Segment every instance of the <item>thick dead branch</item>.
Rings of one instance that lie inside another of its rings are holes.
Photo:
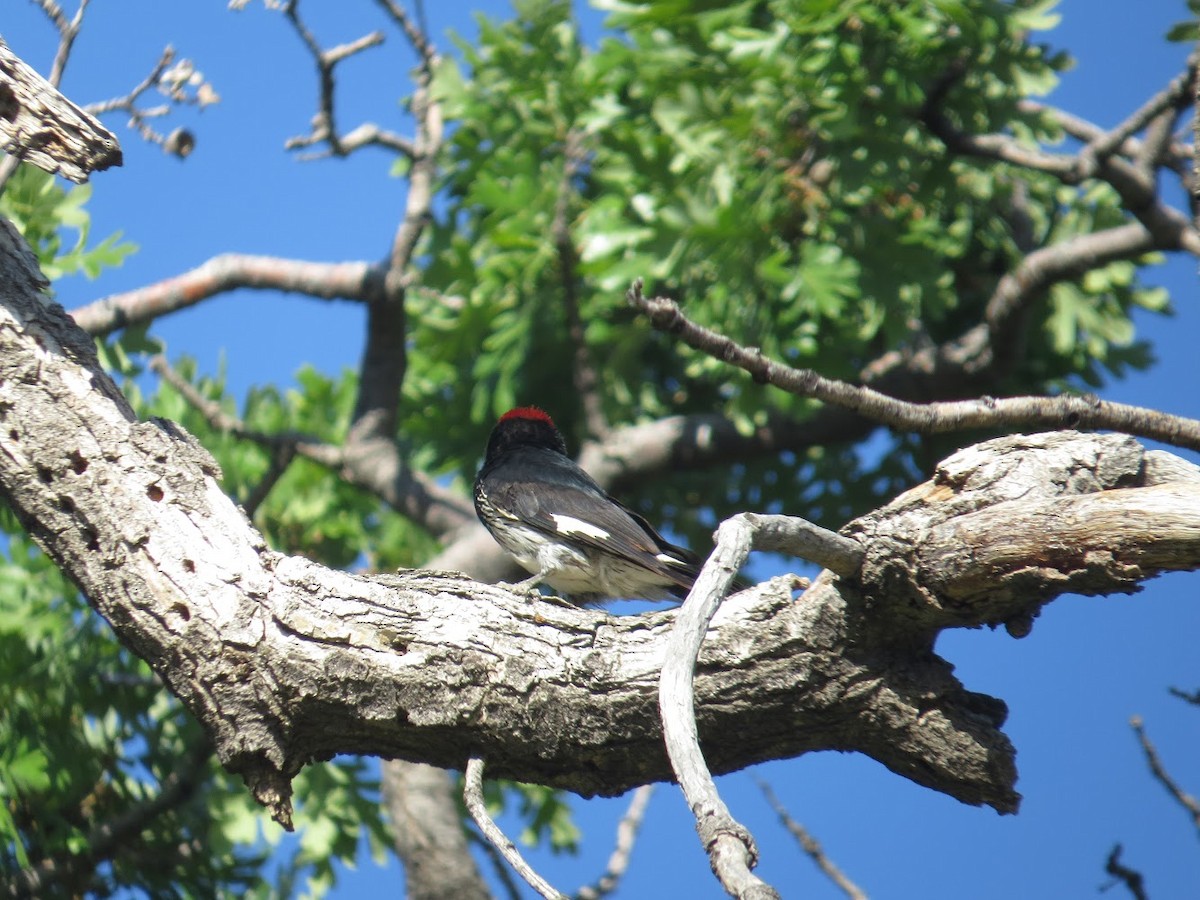
[[[620,617],[533,600],[446,573],[423,571],[367,579],[272,553],[219,487],[215,462],[186,433],[166,421],[140,422],[96,362],[92,343],[56,305],[47,303],[20,238],[4,226],[0,240],[0,492],[31,533],[109,621],[122,641],[148,662],[204,725],[220,757],[284,823],[289,819],[290,779],[304,764],[346,751],[462,768],[469,753],[487,758],[491,774],[607,796],[670,776],[654,699],[675,612]],[[820,749],[858,750],[917,782],[969,802],[1011,812],[1017,805],[1012,747],[1002,732],[1003,702],[965,689],[930,648],[938,628],[1031,618],[1042,604],[1065,590],[1128,590],[1160,569],[1200,567],[1200,539],[1174,539],[1170,554],[1159,545],[1158,505],[1138,500],[1142,489],[1186,478],[1187,464],[1145,452],[1128,437],[1064,433],[993,441],[955,455],[940,467],[938,478],[846,530],[866,548],[865,562],[853,580],[822,574],[798,601],[786,583],[769,584],[726,599],[711,624],[696,666],[695,707],[701,750],[714,774]],[[950,599],[937,594],[964,533],[952,520],[1010,504],[1000,512],[1098,492],[1116,508],[1128,502],[1143,524],[1096,564],[1095,545],[1073,550],[1074,529],[1054,516],[1033,517],[1055,555],[995,575],[995,586]]]
[[[72,181],[85,182],[90,174],[122,163],[122,155],[117,139],[92,116],[59,93],[56,88],[13,54],[0,38],[0,145],[14,158],[26,161],[48,172],[60,174]]]
[[[891,427],[925,433],[941,433],[965,429],[1034,427],[1111,429],[1160,441],[1178,447],[1200,450],[1200,421],[1144,408],[1104,401],[1091,396],[1019,397],[923,403],[907,402],[866,387],[824,377],[809,369],[797,369],[768,360],[758,349],[745,347],[725,336],[696,324],[686,317],[674,301],[660,297],[647,300],[642,293],[642,283],[638,279],[628,293],[630,302],[645,313],[657,329],[673,334],[692,347],[747,371],[756,380],[801,396],[836,405]]]

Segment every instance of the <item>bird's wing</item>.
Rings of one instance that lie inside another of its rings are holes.
[[[560,476],[552,469],[540,469],[536,480],[505,479],[503,484],[484,486],[493,504],[518,516],[522,523],[546,534],[623,558],[656,572],[680,585],[689,586],[698,573],[698,565],[690,552],[674,545],[662,538],[645,519],[610,497],[592,482],[580,480],[574,471]]]

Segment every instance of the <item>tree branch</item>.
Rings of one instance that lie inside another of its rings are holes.
[[[547,900],[568,900],[567,896],[556,890],[525,861],[514,844],[497,825],[487,811],[482,792],[483,761],[477,757],[471,757],[467,762],[464,784],[464,801],[468,811],[483,835],[511,866],[539,895]]]
[[[365,300],[374,291],[374,284],[383,276],[373,265],[365,262],[323,263],[239,254],[222,254],[185,273],[139,289],[106,297],[72,311],[72,316],[82,329],[93,335],[102,335],[118,329],[140,324],[189,307],[215,296],[241,288],[297,293],[319,299]]]
[[[1131,720],[1130,724],[1136,735],[1142,748],[1152,775],[1167,791],[1175,801],[1188,815],[1194,828],[1200,833],[1200,803],[1177,784],[1163,764],[1154,745],[1146,734],[1144,724],[1140,716],[1134,716]]]
[[[778,900],[779,892],[750,872],[758,863],[758,851],[752,834],[732,816],[719,794],[700,747],[695,708],[694,675],[700,648],[710,624],[749,553],[756,530],[741,516],[725,521],[718,529],[715,549],[703,567],[676,620],[670,636],[659,682],[659,706],[667,751],[674,774],[694,817],[701,844],[709,857],[712,870],[731,897],[748,900]]]
[[[821,871],[851,900],[867,900],[866,894],[834,864],[825,853],[820,844],[802,824],[794,819],[778,798],[768,783],[760,779],[756,779],[758,786],[783,825],[796,839],[805,853],[809,856]]]
[[[0,145],[12,158],[28,162],[46,171],[76,182],[85,182],[90,174],[122,163],[122,155],[117,138],[92,116],[59,93],[57,89],[12,53],[0,38]]]
[[[891,427],[925,433],[934,433],[983,428],[1039,427],[1111,429],[1158,440],[1174,446],[1200,451],[1200,421],[1086,396],[984,398],[979,400],[915,403],[900,400],[869,388],[822,377],[813,370],[797,369],[768,360],[756,349],[743,346],[688,319],[674,301],[664,298],[645,299],[640,278],[626,295],[632,304],[645,313],[657,329],[679,336],[687,345],[747,371],[756,381],[772,385],[793,394],[833,404]]]
[[[1123,849],[1121,844],[1115,844],[1106,859],[1105,871],[1128,889],[1134,900],[1148,900],[1148,895],[1145,890],[1143,874],[1125,865],[1119,860]]]
[[[587,344],[585,327],[580,314],[576,253],[569,222],[571,199],[575,192],[574,182],[584,158],[583,137],[575,131],[569,131],[563,141],[563,166],[551,229],[558,258],[560,279],[563,293],[563,305],[568,337],[572,345],[572,378],[576,393],[581,403],[588,435],[600,440],[609,432],[609,424],[603,410],[602,399],[599,392],[599,378]]]
[[[91,341],[57,305],[46,302],[19,235],[0,225],[0,493],[32,535],[113,627],[120,640],[148,662],[207,730],[220,758],[283,823],[290,820],[290,780],[303,765],[344,751],[462,768],[468,754],[486,757],[492,774],[592,794],[615,794],[670,775],[653,697],[676,612],[621,617],[536,600],[432,570],[362,578],[272,552],[219,487],[213,459],[179,427],[163,421],[141,422],[99,366]],[[1128,591],[1160,570],[1200,568],[1200,526],[1185,540],[1159,504],[1141,501],[1143,490],[1197,477],[1192,467],[1119,436],[1066,433],[995,440],[947,459],[935,479],[845,530],[867,550],[854,579],[823,573],[797,603],[787,578],[730,597],[713,620],[699,657],[695,681],[696,724],[705,760],[714,774],[821,749],[863,751],[901,775],[969,803],[1015,810],[1013,749],[1002,732],[1003,702],[967,690],[931,650],[938,628],[1029,618],[1060,592]],[[958,583],[946,571],[969,538],[990,533],[954,526],[960,517],[1043,506],[1070,497],[1104,501],[1136,523],[1106,557],[1093,541],[1079,548],[1063,517],[1034,515],[1043,554],[951,599],[938,586]]]
[[[391,760],[384,762],[382,773],[383,797],[398,853],[405,866],[405,894],[412,900],[490,900],[491,895],[468,850],[467,838],[452,789],[451,777],[445,770],[425,765]]]
[[[189,749],[161,782],[156,793],[144,800],[130,806],[113,819],[96,824],[88,834],[83,851],[69,856],[49,858],[17,874],[11,885],[16,896],[46,896],[57,885],[68,884],[81,874],[95,869],[98,863],[113,857],[123,844],[137,837],[159,815],[189,801],[203,781],[202,776],[213,751],[208,739],[201,739]]]
[[[634,790],[628,806],[617,827],[616,843],[610,856],[604,874],[591,885],[581,888],[574,896],[574,900],[599,900],[615,891],[628,866],[631,854],[646,810],[654,790],[654,785],[642,785]]]
[[[130,92],[124,96],[88,105],[87,110],[96,116],[120,110],[129,116],[129,124],[149,143],[160,146],[164,151],[181,158],[187,157],[195,147],[195,136],[189,129],[178,128],[165,136],[149,125],[150,120],[166,116],[175,105],[195,105],[201,108],[219,102],[220,98],[211,84],[203,80],[191,60],[185,59],[174,62],[174,48],[167,46],[148,76]],[[150,88],[157,88],[158,92],[167,98],[167,103],[152,107],[138,107],[138,100]]]

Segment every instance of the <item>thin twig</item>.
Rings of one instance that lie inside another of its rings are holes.
[[[640,278],[626,295],[631,303],[648,315],[655,328],[675,335],[693,348],[747,371],[757,382],[769,384],[794,394],[847,409],[867,418],[893,427],[923,433],[941,433],[970,429],[1009,427],[1030,427],[1110,429],[1200,451],[1200,420],[1166,414],[1156,410],[1105,401],[1091,396],[1034,396],[921,403],[903,401],[867,387],[823,377],[811,369],[797,369],[768,360],[759,350],[743,346],[688,319],[674,301],[664,298],[645,299]]]
[[[523,858],[514,844],[496,824],[487,811],[482,792],[483,759],[471,756],[467,763],[464,782],[464,801],[468,811],[484,836],[500,853],[514,870],[541,896],[547,900],[567,900],[566,895],[559,892],[539,875]]]
[[[219,402],[206,398],[161,355],[156,355],[149,360],[148,366],[182,396],[186,402],[200,412],[212,428],[226,432],[261,445],[273,451],[287,450],[332,469],[340,468],[343,460],[343,451],[335,446],[323,442],[311,436],[295,433],[268,434],[251,429],[239,418],[226,412]]]
[[[604,873],[592,885],[581,888],[575,895],[575,900],[597,900],[614,892],[627,869],[632,851],[647,807],[654,790],[653,784],[639,786],[633,793],[627,809],[618,824],[615,846],[610,856]]]
[[[1191,103],[1197,69],[1197,56],[1194,52],[1186,64],[1185,71],[1174,77],[1168,84],[1116,127],[1088,142],[1078,155],[1077,167],[1081,177],[1090,177],[1096,173],[1100,163],[1119,149],[1126,140],[1141,131],[1165,111],[1177,111],[1182,104]],[[1145,162],[1152,165],[1157,161],[1158,153]],[[1139,151],[1137,158],[1144,154]]]
[[[1133,716],[1130,723],[1140,743],[1152,774],[1189,816],[1195,829],[1200,833],[1200,802],[1181,788],[1167,771],[1160,758],[1155,747],[1146,734],[1143,721],[1140,716]]]
[[[310,147],[322,143],[328,146],[328,154],[307,154],[304,159],[313,159],[325,155],[343,157],[362,146],[379,145],[410,155],[410,145],[405,138],[378,128],[374,125],[361,126],[352,132],[353,141],[339,135],[336,123],[334,70],[337,64],[365,50],[382,44],[384,40],[383,32],[375,31],[354,40],[326,50],[322,48],[300,14],[298,0],[290,0],[283,7],[284,14],[312,57],[317,69],[319,81],[318,110],[308,134],[291,138],[285,142],[285,148],[290,150]]]
[[[1139,872],[1120,863],[1120,856],[1122,852],[1122,845],[1118,843],[1113,848],[1106,860],[1105,871],[1116,879],[1114,883],[1120,883],[1124,884],[1136,900],[1149,900],[1144,887],[1144,876]],[[1109,885],[1101,888],[1104,891]]]
[[[1192,705],[1200,706],[1200,690],[1189,692],[1183,690],[1172,686],[1169,691],[1172,695]]]
[[[417,2],[418,22],[414,22],[403,7],[391,0],[378,0],[379,4],[393,19],[401,28],[415,51],[421,59],[423,65],[427,70],[431,70],[437,59],[437,52],[429,38],[424,20],[423,7]]]
[[[804,826],[793,818],[774,792],[770,785],[762,779],[755,779],[758,786],[783,825],[796,839],[804,851],[827,877],[852,900],[867,900],[867,895],[830,860],[819,843]]]

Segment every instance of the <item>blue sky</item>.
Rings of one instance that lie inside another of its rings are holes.
[[[768,779],[793,815],[813,831],[839,866],[875,898],[984,898],[1088,896],[1104,883],[1103,859],[1116,841],[1125,845],[1125,862],[1142,870],[1154,900],[1196,896],[1200,866],[1195,830],[1149,774],[1127,721],[1140,713],[1166,764],[1185,788],[1200,794],[1200,712],[1168,696],[1167,687],[1200,688],[1200,616],[1194,575],[1157,579],[1133,598],[1066,598],[1049,606],[1023,642],[992,631],[948,632],[938,646],[969,688],[1003,697],[1011,709],[1008,731],[1017,747],[1024,805],[1018,816],[1001,817],[918,787],[860,756],[826,753],[762,766],[720,780],[727,802],[760,841],[762,875],[789,896],[840,897],[780,828],[752,780]],[[91,208],[95,238],[121,228],[141,251],[95,283],[77,277],[59,284],[60,299],[67,308],[179,273],[225,250],[327,260],[377,258],[385,253],[403,201],[403,183],[386,177],[390,159],[372,151],[338,162],[300,163],[281,150],[284,139],[305,130],[314,109],[315,77],[299,42],[276,15],[255,4],[236,14],[221,4],[126,0],[94,4],[63,86],[78,103],[121,94],[146,74],[167,42],[196,63],[223,98],[219,106],[179,117],[198,133],[197,151],[183,163],[145,145],[110,118],[125,147],[125,167],[97,175]],[[211,373],[224,361],[235,394],[256,383],[285,381],[305,362],[327,371],[357,364],[364,319],[353,305],[239,291],[167,319],[155,327],[171,353],[189,352]],[[1161,41],[1168,26],[1186,15],[1184,0],[1131,4],[1118,0],[1064,0],[1062,25],[1045,38],[1079,60],[1050,101],[1106,127],[1114,125],[1180,70],[1187,48]],[[1200,417],[1200,384],[1193,346],[1200,331],[1195,260],[1180,257],[1155,270],[1149,279],[1169,288],[1177,313],[1170,321],[1143,315],[1138,328],[1156,347],[1160,365],[1103,391],[1108,398]],[[620,897],[721,897],[677,790],[659,786]],[[392,47],[345,65],[340,82],[341,122],[388,121],[411,59]],[[560,889],[571,891],[600,874],[622,801],[580,803],[586,850],[578,859],[531,853],[532,862]],[[53,53],[53,35],[32,3],[8,3],[3,34],[14,51],[44,72]],[[327,46],[382,26],[373,3],[310,4],[313,29]],[[394,863],[381,871],[365,859],[357,870],[343,872],[334,897],[396,895],[402,876]],[[507,16],[507,3],[430,4],[430,27],[445,49],[445,28],[472,35],[471,8]],[[589,33],[597,33],[600,17],[592,11],[584,19]]]

